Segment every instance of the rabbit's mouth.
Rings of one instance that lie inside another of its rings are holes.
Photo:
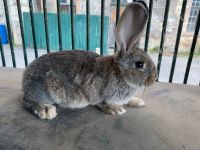
[[[157,75],[152,75],[150,76],[146,79],[146,80],[144,84],[146,85],[144,86],[151,86],[157,79]]]

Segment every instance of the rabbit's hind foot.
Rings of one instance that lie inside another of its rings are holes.
[[[56,107],[53,105],[49,104],[46,104],[42,105],[42,106],[35,109],[34,112],[40,119],[46,119],[51,120],[57,116]]]
[[[144,101],[140,98],[138,97],[134,97],[133,99],[128,102],[127,106],[132,107],[141,107],[146,105]]]
[[[95,105],[103,111],[103,112],[114,115],[121,115],[125,113],[126,113],[126,111],[122,106],[114,104],[101,103],[99,104]]]

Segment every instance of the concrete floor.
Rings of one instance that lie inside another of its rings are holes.
[[[140,96],[144,99],[147,105],[142,108],[127,108],[127,113],[121,116],[108,115],[93,107],[89,107],[82,109],[73,110],[67,109],[58,109],[58,115],[53,121],[44,120],[40,120],[22,108],[19,100],[21,95],[21,86],[22,70],[16,69],[0,68],[0,150],[14,149],[17,150],[73,150],[200,150],[200,86],[193,86],[176,84],[158,83],[151,87],[146,89]]]

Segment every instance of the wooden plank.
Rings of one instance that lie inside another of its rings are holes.
[[[76,49],[86,50],[87,49],[86,44],[86,22],[85,24],[86,19],[86,15],[75,15],[74,17],[75,37],[75,45]],[[100,16],[91,15],[90,18],[90,27],[89,31],[90,39],[90,50],[95,51],[96,51],[96,48],[100,48],[100,24],[101,20]],[[58,30],[57,19],[57,15],[53,13],[48,13],[48,28],[49,34],[50,48],[52,51],[56,51],[59,49]],[[71,25],[70,18],[70,14],[62,13],[61,14],[61,28],[62,32],[61,35],[63,40],[62,41],[62,46],[64,50],[71,49],[71,32],[70,23]],[[34,19],[35,29],[37,37],[37,47],[41,49],[46,49],[45,30],[44,22],[44,18],[42,13],[34,13]],[[24,12],[23,15],[24,19],[22,20],[24,21],[25,39],[26,46],[29,48],[33,48],[32,35],[32,34],[30,26],[30,18],[29,13]],[[106,15],[104,18],[104,39],[103,44],[104,48],[104,53],[106,54],[108,50],[108,23],[109,19]]]

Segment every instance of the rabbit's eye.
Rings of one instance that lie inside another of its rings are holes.
[[[144,62],[142,61],[139,61],[135,62],[135,64],[136,68],[141,69],[143,69],[144,65]]]

